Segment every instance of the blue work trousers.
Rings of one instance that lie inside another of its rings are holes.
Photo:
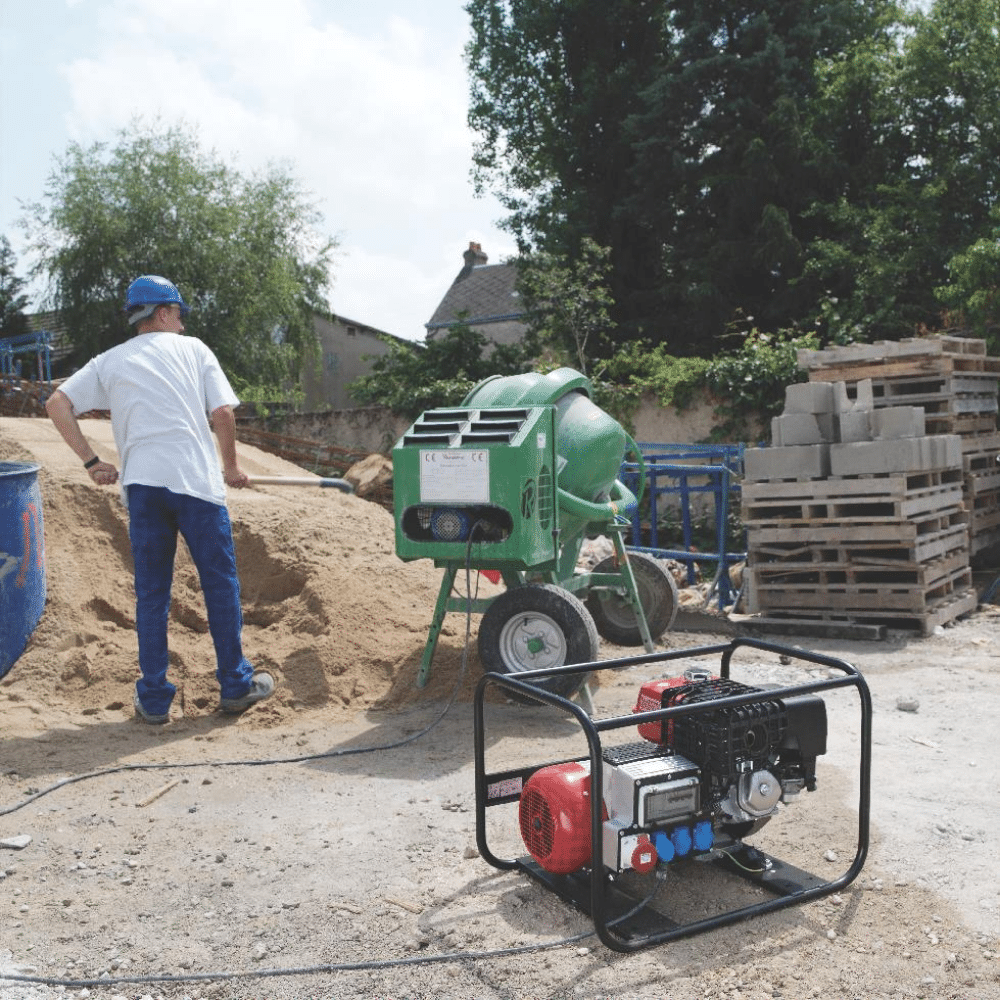
[[[136,624],[141,675],[136,687],[142,707],[150,714],[167,714],[177,687],[167,680],[168,657],[167,632],[178,530],[183,536],[199,575],[217,660],[217,674],[223,698],[241,698],[250,690],[253,668],[243,655],[241,639],[242,615],[231,524],[226,507],[160,487],[132,484],[127,487],[130,537],[133,555],[136,598]]]

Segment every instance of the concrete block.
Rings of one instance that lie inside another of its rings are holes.
[[[831,475],[836,476],[846,476],[917,471],[923,469],[924,456],[921,452],[920,439],[897,439],[898,440],[842,443],[831,446]]]
[[[877,409],[871,412],[871,435],[874,440],[884,440],[925,436],[926,432],[925,412],[923,407],[911,406],[897,406]]]
[[[855,399],[850,399],[845,381],[834,383],[834,412],[839,413],[861,410],[872,410],[874,406],[874,399],[871,379],[864,379],[854,383],[855,389]]]
[[[786,413],[771,419],[772,447],[782,447],[820,444],[827,440],[816,414],[801,412]]]
[[[849,410],[839,414],[839,441],[843,443],[849,443],[865,441],[870,441],[872,437],[870,422],[872,411],[868,410]]]
[[[896,439],[834,444],[830,446],[830,468],[832,476],[840,476],[937,471],[962,467],[961,440],[957,435],[941,435],[928,437]]]
[[[784,414],[801,413],[833,413],[833,383],[825,382],[807,382],[791,384],[786,387],[786,396],[784,410]]]
[[[874,400],[872,379],[867,379],[859,380],[855,385],[856,390],[855,407],[870,410],[874,408]]]
[[[960,435],[933,435],[923,439],[930,443],[931,449],[930,460],[934,463],[933,468],[941,469],[964,468],[963,461],[963,454],[962,439]]]
[[[758,448],[747,449],[744,454],[744,466],[746,481],[762,481],[779,479],[826,479],[830,474],[830,444],[820,444],[786,447]]]
[[[836,442],[839,438],[839,421],[837,416],[833,412],[816,414],[815,417],[819,426],[823,441],[829,443]]]

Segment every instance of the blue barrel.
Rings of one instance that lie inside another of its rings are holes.
[[[46,596],[46,588],[42,499],[37,477],[39,465],[16,462],[0,462],[0,678],[6,675],[14,663],[19,658],[42,615]]]

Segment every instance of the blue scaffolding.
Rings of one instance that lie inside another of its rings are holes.
[[[743,473],[744,444],[703,445],[669,444],[639,442],[647,480],[649,544],[643,544],[642,517],[638,510],[633,514],[630,549],[646,552],[659,558],[670,558],[686,564],[689,584],[697,582],[696,566],[701,562],[713,562],[717,567],[708,597],[717,592],[719,609],[724,609],[733,604],[737,596],[730,584],[729,567],[746,559],[746,551],[729,551],[727,540],[729,516],[734,495],[738,492]],[[699,495],[710,495],[713,501],[716,547],[714,551],[692,551],[693,539],[691,499]],[[683,548],[665,548],[660,545],[660,518],[669,497],[679,514]],[[622,481],[634,489],[638,486],[639,470],[637,463],[625,461],[621,471]]]
[[[35,362],[31,380],[46,385],[40,401],[44,401],[51,392],[51,345],[54,338],[51,332],[43,330],[13,337],[0,339],[0,388],[7,393],[13,391],[17,382],[22,378],[22,363],[20,358],[25,355],[33,355]]]

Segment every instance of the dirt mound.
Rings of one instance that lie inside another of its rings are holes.
[[[243,726],[265,727],[283,723],[298,711],[376,708],[442,694],[455,682],[465,638],[465,622],[450,615],[436,653],[431,684],[421,692],[414,685],[441,576],[430,562],[404,563],[395,556],[393,517],[379,505],[333,490],[270,486],[230,492],[229,500],[243,597],[245,652],[256,667],[274,672],[280,683],[276,696],[239,720]],[[38,462],[44,512],[48,596],[45,613],[28,646],[3,683],[6,695],[24,706],[73,717],[132,712],[132,692],[137,673],[132,567],[126,512],[117,489],[94,487],[48,420],[4,419],[0,436],[0,460]],[[179,688],[175,706],[188,718],[213,713],[219,703],[213,649],[197,574],[184,545],[178,547],[170,625],[171,679]],[[302,470],[260,450],[240,444],[241,464],[256,475],[302,475]],[[101,455],[116,460],[108,422],[88,419],[82,425]]]

